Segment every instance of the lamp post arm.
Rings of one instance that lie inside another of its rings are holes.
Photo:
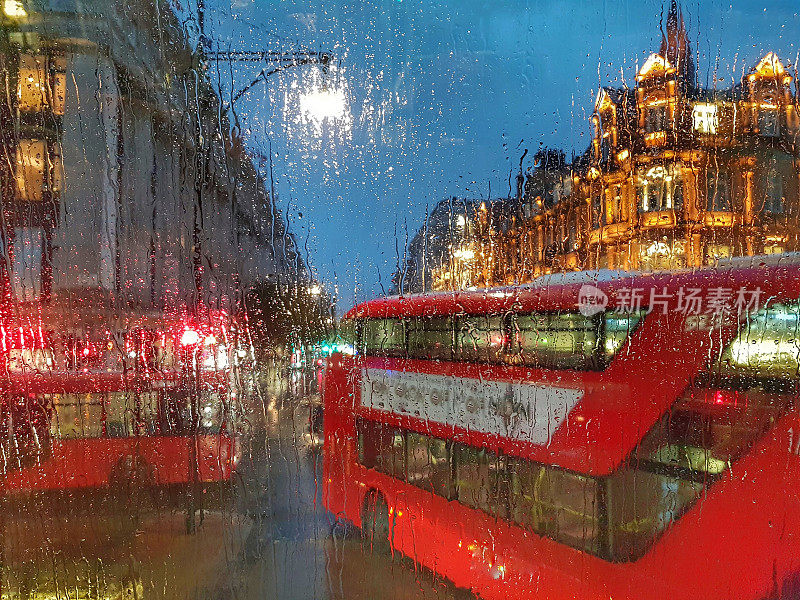
[[[266,77],[287,69],[291,67],[276,67],[270,70],[263,69],[255,79],[250,83],[235,94],[230,103],[229,107],[231,107],[246,93],[253,87],[261,81],[266,81]]]
[[[253,81],[236,93],[228,106],[228,110],[246,93],[257,84],[272,75],[298,66],[313,64],[320,64],[325,70],[333,58],[331,54],[326,52],[300,51],[287,52],[265,51],[231,51],[227,52],[209,52],[206,57],[210,60],[224,60],[242,62],[256,62],[267,61],[273,64],[273,68],[264,68]]]
[[[331,54],[327,52],[306,51],[302,50],[284,52],[272,51],[263,51],[234,50],[230,51],[210,51],[206,53],[207,60],[221,60],[243,62],[268,62],[286,64],[305,64],[312,62],[327,65],[333,58]]]

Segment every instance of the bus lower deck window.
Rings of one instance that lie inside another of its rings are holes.
[[[366,467],[400,479],[405,479],[405,435],[399,430],[384,424],[360,418],[357,424],[358,434],[359,463]]]

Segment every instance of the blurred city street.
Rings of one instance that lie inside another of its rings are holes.
[[[2,590],[2,598],[72,599],[117,598],[157,598],[167,600],[186,598],[389,599],[458,598],[472,597],[398,556],[376,555],[363,546],[357,529],[334,521],[321,504],[322,449],[309,436],[309,416],[314,394],[302,391],[305,387],[273,373],[257,386],[247,415],[251,428],[232,494],[222,501],[207,501],[194,533],[187,534],[185,502],[181,496],[154,500],[149,494],[114,507],[98,493],[80,495],[80,490],[54,510],[51,505],[36,507],[33,500],[5,519],[3,566],[8,587]],[[264,401],[264,411],[255,410],[260,396]]]

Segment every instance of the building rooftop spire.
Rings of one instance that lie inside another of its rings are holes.
[[[669,62],[676,67],[679,76],[685,84],[692,88],[695,84],[695,68],[689,40],[684,21],[682,10],[679,6],[677,0],[671,0],[666,20],[666,31],[662,30],[662,39],[659,54]]]

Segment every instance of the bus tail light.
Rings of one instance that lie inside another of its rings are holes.
[[[704,397],[706,404],[723,407],[736,407],[739,403],[739,393],[735,391],[723,389],[712,389],[705,391]]]

